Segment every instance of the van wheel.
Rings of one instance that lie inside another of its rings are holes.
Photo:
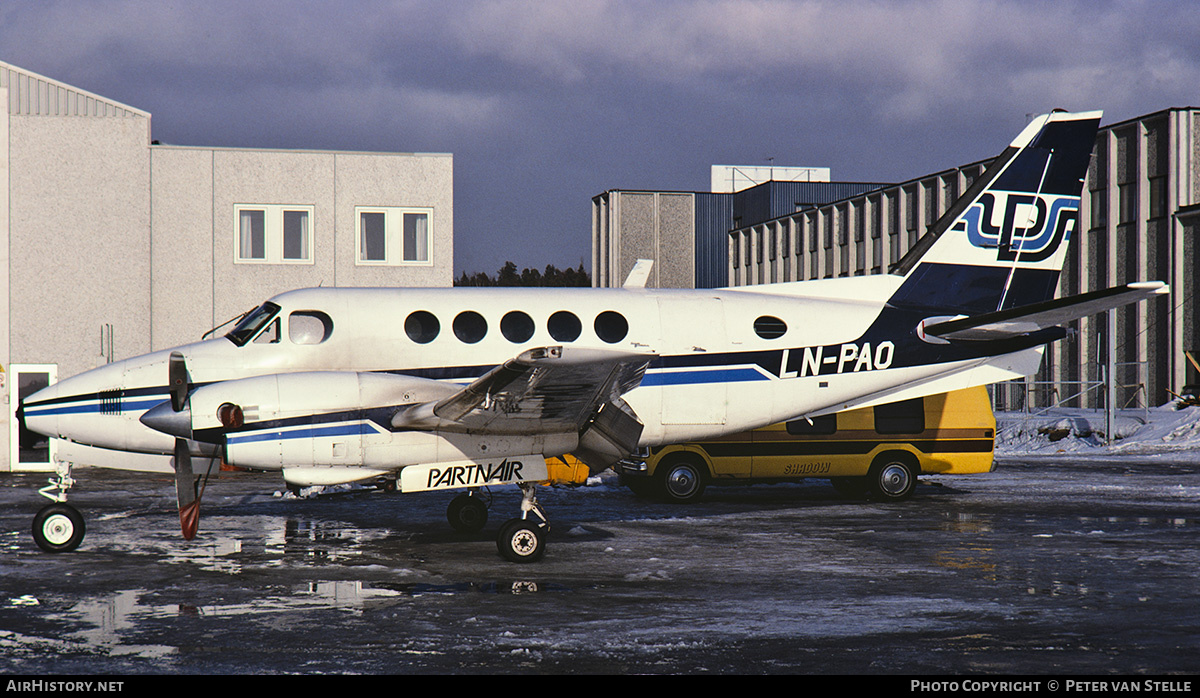
[[[910,498],[915,488],[918,468],[911,455],[903,452],[891,452],[880,455],[872,465],[868,474],[868,486],[871,497],[881,501],[900,501]]]
[[[854,499],[862,499],[867,495],[868,485],[865,477],[857,476],[859,477],[838,477],[830,478],[830,483],[840,496],[845,498]]]
[[[655,493],[655,489],[654,484],[649,477],[645,476],[626,475],[622,474],[619,478],[619,483],[625,486],[633,492],[638,498],[647,498],[652,497]]]
[[[707,483],[707,472],[703,465],[693,457],[681,455],[667,458],[657,468],[661,494],[669,501],[683,503],[695,501],[702,495]]]

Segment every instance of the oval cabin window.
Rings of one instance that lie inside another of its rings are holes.
[[[535,328],[533,319],[527,314],[521,311],[511,311],[503,316],[500,323],[500,329],[503,336],[511,342],[520,344],[528,341],[533,335]]]
[[[598,315],[595,321],[594,326],[597,336],[606,343],[617,343],[624,339],[628,333],[628,322],[621,314],[614,311],[606,311]]]
[[[482,340],[487,332],[487,323],[483,316],[474,311],[463,311],[456,316],[452,325],[455,336],[464,343],[473,344]]]
[[[409,315],[405,322],[405,330],[410,339],[416,343],[425,344],[430,342],[438,336],[440,329],[440,324],[436,316],[427,311],[415,311]]]
[[[581,335],[582,325],[578,317],[569,311],[558,311],[551,315],[547,322],[547,329],[553,339],[562,342],[573,342]]]
[[[761,316],[754,321],[754,330],[757,335],[764,339],[775,339],[784,335],[787,330],[787,326],[785,322],[778,318],[771,316]]]

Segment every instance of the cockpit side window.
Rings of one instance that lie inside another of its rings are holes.
[[[313,310],[303,310],[290,313],[288,325],[288,334],[291,341],[296,344],[319,344],[325,341],[330,337],[333,327],[332,319],[325,313]]]
[[[280,311],[280,306],[271,302],[266,302],[261,306],[247,314],[238,325],[224,336],[238,346],[243,346],[255,337]]]
[[[280,329],[281,319],[276,316],[252,341],[257,344],[275,344],[279,342],[280,338]]]

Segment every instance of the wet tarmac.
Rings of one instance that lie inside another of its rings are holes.
[[[80,470],[70,500],[87,518],[88,534],[77,552],[43,554],[29,535],[46,475],[0,475],[0,670],[9,675],[331,673],[747,673],[1108,675],[1197,673],[1200,665],[1200,465],[1149,458],[1143,460],[1002,462],[992,475],[931,479],[906,503],[845,502],[826,483],[712,487],[698,505],[670,505],[639,499],[610,479],[595,487],[541,489],[554,528],[546,556],[538,565],[515,565],[496,555],[495,530],[519,508],[516,489],[496,491],[489,524],[480,535],[454,534],[445,522],[446,493],[404,494],[362,490],[307,499],[284,498],[276,476],[228,472],[207,487],[198,539],[186,543],[179,534],[171,481],[162,475]]]

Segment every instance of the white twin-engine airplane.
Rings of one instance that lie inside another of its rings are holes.
[[[1034,119],[890,274],[709,290],[648,290],[637,285],[638,267],[624,289],[307,289],[281,294],[248,313],[228,335],[103,366],[53,385],[24,400],[21,417],[34,432],[106,449],[174,455],[181,522],[187,539],[195,535],[202,473],[193,472],[192,457],[215,458],[250,469],[279,470],[292,485],[324,485],[398,476],[401,491],[466,489],[449,504],[449,519],[460,530],[480,530],[488,514],[479,488],[516,483],[523,491],[520,515],[499,528],[498,550],[511,561],[540,559],[548,526],[535,497],[535,484],[548,479],[545,458],[572,453],[597,473],[643,447],[721,436],[779,422],[1005,380],[1035,373],[1045,344],[1065,336],[1065,322],[1169,291],[1163,282],[1137,283],[1055,300],[1069,237],[1077,230],[1080,192],[1101,114],[1056,112]],[[58,483],[42,491],[53,500],[34,520],[34,538],[47,550],[73,550],[83,536],[83,518],[65,502],[71,464],[61,464]]]

